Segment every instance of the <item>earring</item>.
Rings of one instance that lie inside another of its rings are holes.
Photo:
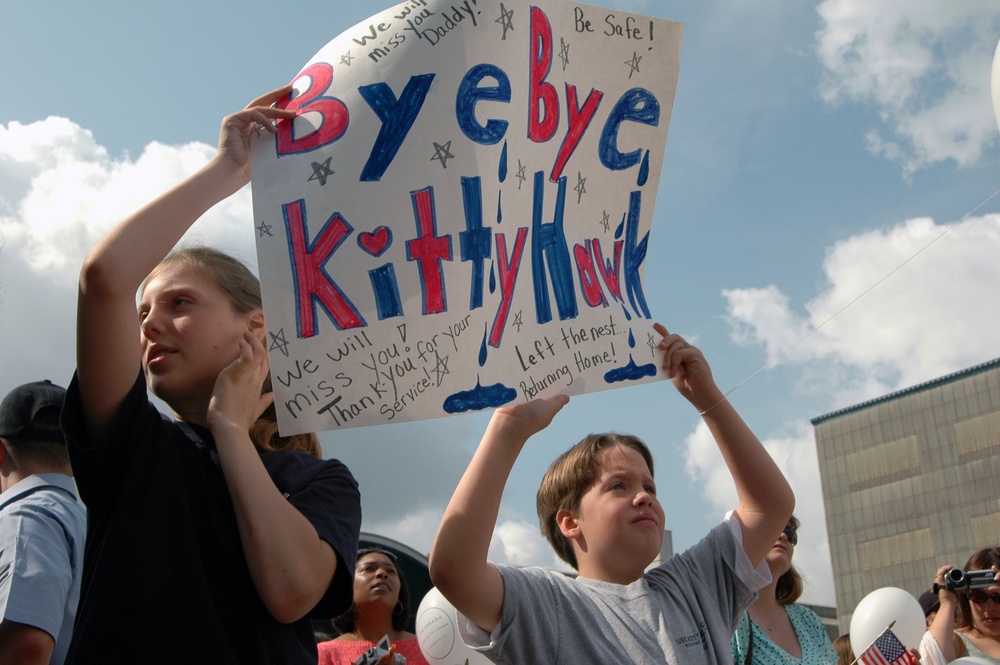
[[[398,616],[402,614],[403,612],[403,607],[401,603],[401,601],[397,601],[397,602],[394,608],[393,613],[394,616]]]

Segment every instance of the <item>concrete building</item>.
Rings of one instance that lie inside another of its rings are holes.
[[[961,567],[976,549],[1000,544],[1000,359],[920,385],[813,419],[833,569],[840,632],[847,632],[854,608],[863,597],[875,589],[888,586],[901,587],[916,596],[931,586],[936,568],[948,563]]]

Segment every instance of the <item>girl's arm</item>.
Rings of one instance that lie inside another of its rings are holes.
[[[761,562],[777,540],[794,509],[794,495],[785,478],[763,446],[715,384],[710,368],[702,353],[697,348],[690,346],[678,335],[671,335],[662,324],[654,324],[654,328],[664,337],[658,347],[664,351],[663,369],[673,381],[677,390],[697,408],[717,443],[735,483],[739,501],[735,514],[742,527],[744,550],[754,567]]]
[[[510,472],[518,455],[529,437],[547,426],[555,415],[569,400],[567,395],[550,398],[495,410],[479,446],[448,504],[430,553],[429,570],[433,582],[455,608],[482,629],[490,631],[499,623],[504,600],[504,587],[501,575],[487,560],[489,545],[496,523],[503,491]]]
[[[267,472],[248,434],[249,428],[259,415],[273,400],[273,393],[261,394],[261,387],[268,370],[267,351],[258,336],[264,334],[263,317],[255,316],[240,345],[240,356],[218,376],[208,411],[208,423],[214,438],[235,511],[245,557],[256,589],[270,613],[280,622],[290,623],[299,619],[316,606],[330,585],[336,570],[337,560],[333,548],[319,536],[315,528],[279,491]]]
[[[81,271],[78,296],[77,347],[78,376],[88,435],[92,441],[101,437],[134,382],[141,363],[138,323],[135,304],[136,293],[143,280],[171,250],[191,225],[214,204],[235,192],[249,180],[250,158],[249,138],[255,126],[259,125],[273,132],[272,120],[294,117],[296,112],[271,108],[271,104],[290,92],[289,85],[254,100],[244,110],[223,119],[218,153],[205,167],[119,224],[95,245],[86,257]]]

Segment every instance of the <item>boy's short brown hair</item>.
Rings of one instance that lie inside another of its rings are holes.
[[[578,512],[582,497],[599,475],[600,471],[597,455],[603,450],[615,447],[631,448],[642,456],[652,477],[654,472],[653,459],[648,447],[635,436],[610,432],[589,435],[557,458],[550,466],[543,477],[535,499],[541,530],[560,558],[578,570],[576,556],[571,543],[562,533],[556,521],[557,511],[566,510],[574,513]]]

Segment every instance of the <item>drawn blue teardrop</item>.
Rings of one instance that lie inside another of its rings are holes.
[[[649,171],[649,160],[650,152],[648,149],[644,155],[640,167],[637,180],[637,185],[641,187],[645,185],[648,179]]]
[[[498,177],[500,182],[504,182],[507,176],[508,166],[508,161],[507,142],[505,139],[501,154],[498,171]]]
[[[479,356],[479,365],[484,367],[487,357],[487,335],[486,324],[484,324],[484,333],[480,351]]]

